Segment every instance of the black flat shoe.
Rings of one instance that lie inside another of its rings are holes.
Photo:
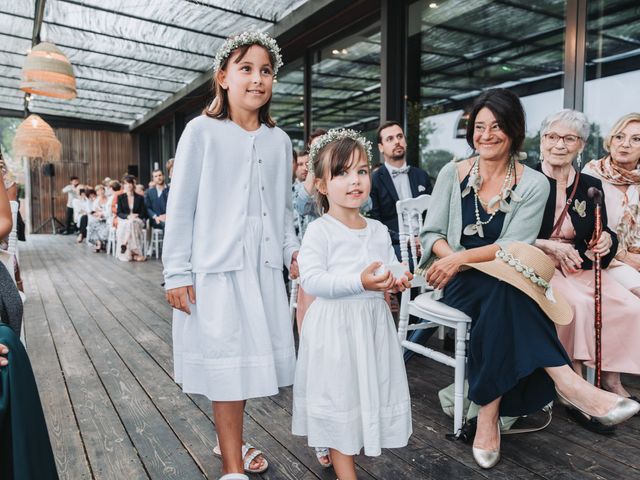
[[[121,245],[120,250],[122,254],[125,254],[127,249],[127,246],[125,245]]]

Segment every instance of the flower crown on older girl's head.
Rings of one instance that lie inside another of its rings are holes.
[[[313,163],[318,154],[319,151],[331,142],[347,138],[349,138],[359,143],[365,150],[369,167],[371,169],[372,157],[372,143],[361,135],[359,132],[351,129],[330,129],[327,133],[316,138],[310,148],[307,166],[309,171],[313,173],[314,171]]]
[[[214,72],[218,71],[233,51],[242,46],[257,44],[267,49],[274,63],[273,66],[274,76],[276,76],[279,68],[283,66],[282,58],[279,47],[276,41],[268,35],[262,32],[254,32],[248,31],[235,36],[229,37],[218,50],[214,59]]]

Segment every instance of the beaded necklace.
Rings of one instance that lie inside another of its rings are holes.
[[[500,193],[486,203],[480,199],[478,193],[481,188],[483,180],[479,173],[479,159],[477,159],[472,167],[467,188],[462,192],[462,197],[466,196],[472,189],[474,196],[475,216],[476,222],[466,226],[463,231],[464,234],[469,236],[477,234],[479,237],[484,238],[483,226],[490,223],[499,211],[507,212],[511,210],[506,200],[511,195],[512,200],[519,201],[519,197],[511,189],[513,174],[515,167],[515,162],[510,160],[505,178]],[[481,221],[479,210],[479,203],[488,208],[497,203],[499,204],[498,208],[494,210],[486,221]]]

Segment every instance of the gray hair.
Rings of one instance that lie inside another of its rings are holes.
[[[562,123],[572,129],[586,142],[589,136],[590,128],[589,120],[584,113],[570,109],[564,109],[549,115],[542,121],[540,132],[541,137],[549,131],[551,125],[555,123]]]

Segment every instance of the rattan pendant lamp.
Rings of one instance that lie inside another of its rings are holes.
[[[62,146],[59,140],[57,139],[53,130],[41,117],[35,114],[31,114],[18,126],[13,142],[13,147],[14,155],[20,157],[41,158],[46,161],[59,161],[61,156]]]
[[[76,97],[76,82],[72,66],[66,56],[52,43],[43,42],[33,47],[28,55],[23,68],[20,89],[27,93],[64,99],[72,99]]]

